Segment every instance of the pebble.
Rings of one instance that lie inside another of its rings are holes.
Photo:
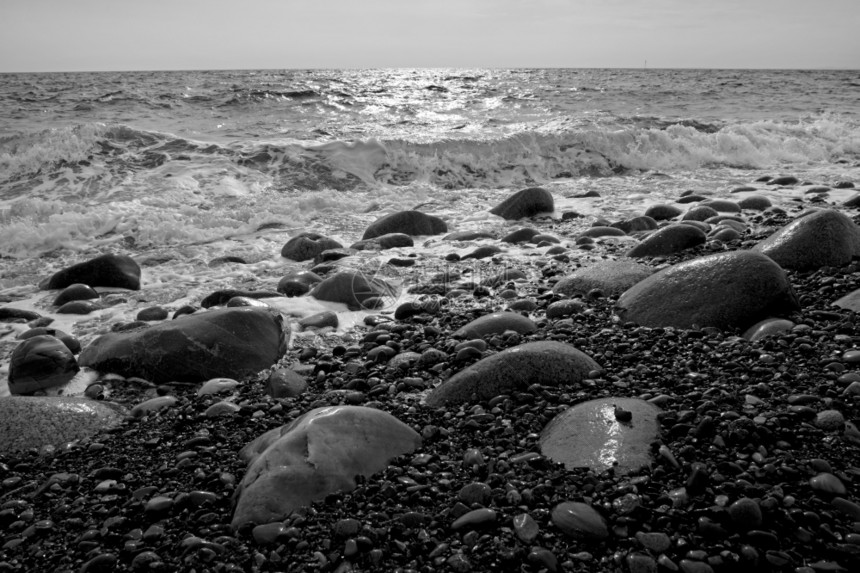
[[[157,411],[162,409],[174,407],[178,402],[177,398],[173,396],[159,396],[137,404],[131,409],[130,414],[134,417],[140,417],[147,413]]]
[[[532,547],[528,555],[527,560],[540,569],[542,568],[554,573],[558,571],[559,565],[557,557],[549,550],[542,547]]]
[[[474,483],[468,484],[461,489],[458,494],[458,499],[468,505],[477,503],[478,504],[485,505],[490,499],[492,495],[492,489],[485,483],[476,482]]]
[[[658,554],[666,552],[671,546],[671,541],[668,535],[663,532],[636,532],[636,540],[645,548],[653,552]]]
[[[471,526],[473,527],[496,522],[497,515],[494,510],[486,508],[480,508],[468,512],[455,520],[451,527],[452,529],[457,530]]]
[[[746,531],[760,527],[763,519],[761,508],[755,500],[744,497],[737,500],[728,507],[728,512],[736,528],[742,531]]]
[[[846,494],[846,488],[840,479],[831,473],[827,472],[821,472],[809,480],[810,485],[814,491],[824,493],[842,496]]]
[[[255,526],[252,530],[252,536],[257,544],[262,545],[269,545],[277,542],[279,537],[286,532],[286,528],[283,522],[274,522],[272,523],[264,524]]]
[[[817,414],[815,422],[815,425],[825,431],[839,431],[844,427],[845,421],[844,417],[840,411],[831,409],[822,411]]]
[[[210,418],[215,417],[233,415],[241,411],[241,407],[233,402],[225,401],[220,401],[208,407],[205,412],[205,416]]]
[[[517,515],[513,519],[514,532],[522,542],[529,544],[535,540],[539,533],[539,527],[536,521],[527,513]]]
[[[554,508],[551,515],[552,522],[567,535],[576,538],[599,540],[607,538],[609,534],[604,518],[590,505],[579,502],[563,502]]]

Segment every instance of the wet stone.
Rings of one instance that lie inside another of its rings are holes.
[[[579,502],[563,502],[555,507],[552,512],[551,517],[553,523],[566,534],[576,539],[595,540],[606,539],[609,535],[605,520],[594,508],[587,504]]]
[[[452,524],[451,528],[456,530],[468,527],[474,527],[493,523],[497,520],[497,515],[495,511],[487,508],[480,508],[468,512],[461,516]]]
[[[809,483],[813,490],[820,493],[833,494],[840,496],[845,495],[847,490],[841,480],[830,472],[821,472],[809,480]]]
[[[539,527],[536,521],[527,513],[523,513],[514,517],[513,520],[514,531],[518,538],[525,543],[532,543],[539,533]]]
[[[637,540],[642,546],[650,551],[658,554],[666,552],[671,547],[671,541],[668,535],[662,532],[637,532],[636,537]]]
[[[834,410],[824,410],[817,414],[815,422],[816,426],[826,431],[836,431],[840,430],[844,427],[845,421],[844,417],[841,412]]]
[[[476,482],[465,486],[458,492],[458,499],[468,505],[477,503],[478,504],[484,505],[488,502],[492,495],[492,489],[485,483]]]
[[[729,506],[728,512],[736,528],[745,531],[759,527],[762,523],[762,512],[759,504],[752,499],[744,497],[737,500]]]

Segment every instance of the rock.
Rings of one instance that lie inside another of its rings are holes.
[[[831,473],[827,472],[821,472],[809,480],[809,483],[813,490],[819,493],[831,494],[839,496],[843,496],[847,493],[847,489],[840,479]]]
[[[660,204],[649,207],[645,212],[644,215],[650,217],[656,221],[667,220],[680,216],[682,212],[681,209],[673,205]]]
[[[319,275],[307,270],[302,270],[289,273],[279,280],[276,291],[289,297],[301,296],[308,293],[313,286],[319,283],[323,280]]]
[[[578,300],[568,299],[565,300],[557,301],[549,305],[546,310],[546,318],[554,320],[555,319],[565,318],[579,313],[585,310],[585,304]]]
[[[765,254],[784,268],[796,270],[812,270],[827,266],[843,266],[851,262],[852,258],[860,253],[860,230],[849,217],[836,210],[829,209],[811,213],[793,221],[753,247],[754,250]]]
[[[522,190],[512,195],[490,210],[490,213],[501,217],[507,220],[516,220],[536,215],[542,213],[550,213],[554,211],[554,200],[552,195],[548,190],[541,188],[535,187]]]
[[[37,391],[64,385],[70,381],[79,370],[78,364],[72,352],[61,340],[50,335],[38,335],[26,339],[15,348],[10,357],[8,384],[10,393],[14,395],[31,394]]]
[[[173,381],[200,382],[216,377],[244,378],[269,367],[280,359],[286,351],[290,333],[282,318],[266,309],[246,307],[220,309],[189,315],[134,331],[109,333],[100,337],[82,351],[78,364],[100,371],[140,377],[157,384]]]
[[[527,513],[516,515],[513,520],[514,531],[517,537],[524,543],[529,544],[538,536],[540,530],[536,521]]]
[[[337,313],[330,311],[323,311],[300,319],[298,323],[303,330],[314,329],[319,329],[328,327],[333,328],[337,328],[339,323]]]
[[[522,390],[533,384],[541,384],[550,386],[575,385],[587,377],[591,371],[600,370],[600,366],[591,358],[571,345],[553,341],[540,341],[518,345],[483,359],[461,371],[431,391],[426,398],[426,405],[439,408],[444,405],[468,403],[475,395],[478,400],[488,400],[515,390]]]
[[[792,176],[781,176],[770,179],[766,184],[770,185],[788,186],[797,184],[799,181],[796,177]]]
[[[649,216],[639,216],[633,218],[615,223],[610,226],[618,228],[627,233],[627,234],[653,230],[658,228],[658,224],[656,220]]]
[[[118,425],[125,417],[122,408],[109,402],[97,401],[79,397],[43,397],[10,396],[0,398],[0,452],[4,453],[24,450],[50,445],[58,446],[71,441],[94,435],[98,432]]]
[[[15,321],[28,322],[42,318],[40,314],[36,312],[12,307],[2,307],[0,310],[0,322],[17,322]]]
[[[751,195],[739,201],[738,204],[743,210],[747,210],[764,211],[773,205],[767,197],[756,195]]]
[[[414,451],[422,443],[419,434],[386,412],[361,406],[335,406],[311,410],[289,424],[265,433],[242,449],[239,456],[250,464],[236,494],[237,501],[232,522],[234,529],[248,523],[262,524],[285,519],[291,512],[331,493],[355,489],[357,475],[368,477],[386,467],[392,458]]]
[[[451,526],[451,529],[456,530],[462,529],[468,527],[477,527],[496,522],[497,515],[494,510],[487,508],[480,508],[468,512],[456,519]]]
[[[442,240],[447,241],[473,241],[483,239],[494,239],[495,235],[491,232],[479,231],[458,231],[445,236]]]
[[[737,229],[726,227],[715,228],[712,233],[708,235],[708,238],[715,241],[720,241],[725,243],[737,240],[741,238],[741,233],[736,230]]]
[[[72,314],[85,315],[103,309],[101,305],[90,300],[74,300],[65,303],[55,311],[58,314]]]
[[[537,230],[532,228],[520,228],[508,234],[501,239],[502,242],[513,243],[527,242],[541,233]]]
[[[500,312],[483,316],[470,322],[453,333],[452,336],[456,338],[482,338],[489,335],[498,334],[511,330],[520,334],[527,334],[537,330],[536,324],[531,320],[516,312]]]
[[[305,232],[297,235],[288,240],[282,247],[281,252],[282,257],[296,261],[303,261],[313,259],[325,250],[334,249],[341,249],[343,245],[332,239],[317,233],[309,232]]]
[[[702,205],[698,205],[691,208],[683,215],[682,220],[703,221],[711,217],[718,215],[718,212],[714,209],[710,207]]]
[[[614,467],[617,475],[632,472],[651,465],[650,446],[657,438],[659,430],[657,419],[660,408],[648,402],[633,398],[602,398],[580,403],[557,415],[542,431],[540,439],[540,448],[543,455],[558,463],[563,463],[567,469],[588,467],[598,473]],[[630,415],[618,417],[614,414],[616,406]]]
[[[481,259],[494,256],[502,252],[501,248],[495,245],[484,245],[477,248],[471,252],[461,257],[461,260],[476,259]]]
[[[60,330],[44,327],[36,327],[21,333],[18,337],[18,339],[23,340],[42,335],[49,335],[61,340],[74,355],[80,352],[81,348],[80,342],[74,337]]]
[[[94,299],[98,299],[100,295],[97,291],[88,285],[79,283],[73,284],[65,288],[58,294],[53,303],[54,306],[60,307],[70,301]]]
[[[675,224],[664,227],[655,231],[649,235],[627,253],[627,257],[655,257],[673,254],[682,250],[694,247],[705,243],[707,239],[706,234],[698,228],[688,225]]]
[[[753,529],[757,529],[761,526],[763,519],[761,508],[755,500],[743,496],[728,507],[728,513],[737,529],[741,531],[748,531]]]
[[[741,213],[741,208],[737,202],[721,199],[709,199],[698,204],[701,206],[707,206],[719,212]]]
[[[747,329],[742,336],[745,340],[756,341],[766,337],[776,335],[782,332],[788,331],[795,326],[794,322],[785,319],[767,318],[755,324]]]
[[[608,538],[609,532],[604,518],[592,507],[586,503],[576,502],[563,502],[555,507],[551,514],[552,522],[566,534],[576,539],[598,541]]]
[[[860,313],[860,289],[857,289],[843,296],[832,303],[835,306],[856,312],[856,313]]]
[[[125,255],[106,254],[59,271],[39,285],[44,289],[61,289],[77,283],[81,283],[93,287],[109,287],[140,290],[141,268],[132,258]]]
[[[178,399],[174,396],[168,395],[162,395],[146,400],[135,405],[130,411],[130,415],[134,417],[141,417],[148,413],[175,407],[178,403]]]
[[[580,237],[589,237],[594,238],[610,236],[625,236],[626,232],[619,228],[608,226],[594,226],[587,229],[578,235]]]
[[[671,540],[667,534],[663,532],[643,532],[641,531],[636,533],[636,540],[646,549],[656,554],[664,553],[670,548],[672,543]]]
[[[392,213],[377,220],[368,227],[362,236],[362,240],[372,239],[392,233],[400,233],[411,236],[426,235],[433,235],[447,232],[447,226],[442,219],[419,211],[412,210]]]
[[[685,329],[711,326],[724,329],[746,328],[758,321],[771,316],[784,316],[800,308],[794,292],[783,270],[770,259],[760,253],[748,251],[732,251],[705,256],[680,263],[650,276],[623,293],[617,303],[618,314],[624,320],[651,327],[672,326]]]
[[[633,261],[617,260],[605,260],[589,266],[581,268],[558,281],[553,288],[554,292],[567,296],[584,295],[591,291],[596,289],[607,295],[618,295],[652,274],[652,268]]]
[[[239,386],[239,382],[230,378],[214,378],[205,382],[197,391],[197,396],[201,396],[229,392]]]
[[[497,288],[509,282],[527,280],[527,275],[519,269],[507,268],[499,273],[482,280],[480,284],[493,288]]]
[[[136,316],[136,320],[141,321],[153,321],[164,320],[168,318],[169,314],[165,308],[158,306],[150,307],[140,310]]]
[[[697,203],[708,199],[708,197],[704,195],[696,194],[685,194],[675,201],[680,204],[684,204]]]
[[[282,294],[278,292],[268,291],[251,291],[232,289],[225,289],[213,292],[204,298],[201,302],[201,308],[210,308],[214,306],[223,306],[229,303],[230,300],[240,297],[248,299],[258,300],[265,298],[281,298]],[[247,306],[240,303],[238,306]]]
[[[843,415],[840,411],[832,409],[820,411],[816,416],[815,425],[825,431],[841,431],[844,427],[845,423],[845,419]]]
[[[271,373],[267,380],[266,387],[267,393],[275,399],[296,397],[302,394],[307,388],[308,384],[304,377],[292,370],[284,368],[278,368]]]
[[[352,257],[358,254],[357,250],[349,248],[336,248],[324,250],[315,256],[313,261],[314,265],[319,266],[328,263],[332,263],[339,261],[348,257]]]
[[[369,309],[376,308],[380,301],[394,302],[398,295],[395,289],[383,280],[365,274],[359,271],[342,271],[324,280],[313,288],[309,295],[319,300],[346,304],[350,310]]]
[[[387,250],[395,248],[402,248],[414,246],[414,241],[409,235],[402,233],[388,233],[372,239],[359,241],[350,246],[349,248],[357,251],[366,250]]]

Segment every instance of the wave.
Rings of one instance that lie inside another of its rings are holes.
[[[206,194],[210,172],[220,171],[247,185],[279,192],[333,190],[426,184],[447,189],[468,188],[503,188],[539,184],[564,178],[613,176],[634,171],[656,170],[666,172],[724,166],[757,170],[792,163],[832,162],[860,157],[860,126],[824,115],[813,120],[793,123],[764,121],[719,125],[692,120],[666,121],[655,118],[620,118],[614,126],[587,128],[560,122],[527,128],[507,136],[476,137],[463,133],[451,138],[419,142],[402,139],[374,139],[309,143],[305,141],[245,141],[227,145],[202,142],[124,125],[88,124],[0,138],[0,200],[35,195],[54,198],[83,198],[94,201],[111,200],[156,185],[146,192],[158,194],[157,181],[172,177],[193,177]]]

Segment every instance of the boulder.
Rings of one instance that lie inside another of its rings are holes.
[[[553,341],[539,341],[518,345],[483,359],[459,372],[430,392],[426,399],[426,405],[433,407],[467,403],[473,400],[484,401],[517,390],[523,391],[534,383],[556,387],[576,385],[593,371],[600,370],[600,366],[590,357],[569,344]]]
[[[705,243],[707,239],[705,232],[691,225],[673,224],[654,231],[628,252],[626,256],[635,258],[642,257],[653,257],[670,255]]]
[[[644,215],[652,218],[658,221],[672,219],[681,215],[682,210],[674,205],[658,204],[650,207],[645,211]]]
[[[283,296],[281,292],[265,291],[249,291],[233,289],[222,289],[214,292],[206,296],[201,302],[201,308],[210,308],[214,306],[222,306],[228,304],[230,300],[239,297],[247,299],[281,298]]]
[[[552,194],[545,189],[536,187],[522,190],[512,195],[490,210],[490,213],[501,217],[507,220],[516,220],[536,215],[542,213],[550,213],[554,211],[554,200]]]
[[[362,240],[372,239],[393,233],[400,233],[411,236],[422,235],[433,235],[447,232],[447,225],[442,219],[419,211],[412,210],[392,213],[377,220],[368,227],[362,236]]]
[[[358,406],[332,406],[312,410],[286,425],[263,434],[240,451],[240,457],[249,462],[249,467],[236,492],[236,506],[231,526],[238,528],[249,523],[263,524],[284,519],[294,511],[335,492],[352,490],[356,487],[355,476],[369,477],[385,468],[392,458],[414,451],[422,443],[419,434],[393,416],[380,410]]]
[[[323,251],[331,249],[338,249],[344,247],[340,243],[328,237],[312,232],[306,232],[295,236],[288,240],[282,247],[281,252],[282,257],[296,261],[303,261],[313,259]]]
[[[396,289],[381,279],[367,275],[359,271],[342,271],[324,280],[315,286],[309,294],[318,300],[345,304],[351,310],[378,308],[394,302],[399,294]]]
[[[59,271],[39,285],[44,289],[61,289],[80,282],[93,288],[97,286],[140,290],[141,268],[131,257],[124,255],[106,254],[72,266]]]
[[[462,338],[473,339],[502,333],[506,331],[514,331],[520,334],[527,334],[537,330],[536,324],[528,318],[516,312],[499,312],[480,317],[470,322],[453,333],[452,336],[456,338]]]
[[[784,268],[796,270],[813,270],[825,266],[843,266],[849,263],[855,255],[860,255],[860,230],[851,219],[839,211],[828,209],[814,212],[796,219],[767,238],[759,242],[753,249],[768,256]]]
[[[69,382],[79,370],[78,364],[72,352],[64,342],[53,336],[45,334],[25,338],[13,351],[10,358],[8,382],[9,391],[13,395],[22,395],[63,385]]]
[[[617,473],[629,473],[651,464],[650,445],[657,439],[659,428],[657,416],[661,409],[651,403],[635,398],[617,398],[597,399],[579,403],[556,416],[542,431],[540,439],[540,448],[543,455],[558,463],[563,463],[567,469],[587,467],[598,473],[614,467]],[[616,409],[623,411],[616,415]]]
[[[182,316],[173,320],[133,331],[108,333],[98,338],[83,350],[78,363],[101,372],[140,377],[157,384],[174,381],[201,382],[218,377],[227,377],[240,380],[271,366],[281,358],[286,351],[290,333],[281,316],[266,309],[253,307],[231,307]]]
[[[766,317],[787,315],[800,308],[795,294],[783,270],[773,261],[760,253],[749,251],[735,251],[714,254],[686,261],[660,271],[639,282],[621,295],[617,302],[618,315],[624,320],[651,327],[671,326],[684,329],[710,326],[726,329],[743,329]]]
[[[584,295],[593,290],[598,290],[607,296],[620,294],[635,284],[652,274],[652,268],[633,261],[617,260],[606,260],[579,269],[558,281],[553,288],[554,292],[568,296]]]
[[[49,445],[58,446],[79,439],[91,436],[118,425],[125,417],[123,409],[116,404],[79,397],[41,396],[9,396],[0,398],[0,454],[38,448]]]

